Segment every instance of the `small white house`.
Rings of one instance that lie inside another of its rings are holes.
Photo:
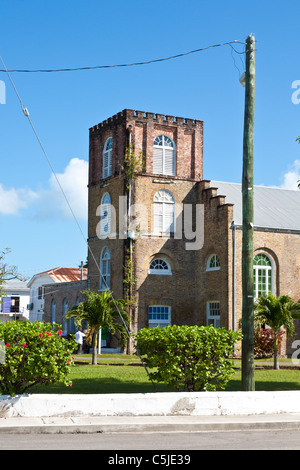
[[[29,313],[28,306],[30,298],[30,290],[27,286],[26,282],[18,280],[7,280],[3,287],[3,291],[5,294],[0,301],[0,321],[21,320],[29,320]]]
[[[27,284],[27,286],[30,290],[30,296],[29,311],[30,309],[29,319],[31,322],[38,321],[43,321],[44,317],[44,311],[45,299],[44,286],[47,285],[65,282],[78,281],[83,279],[87,279],[87,268],[76,268],[58,267],[34,275]]]

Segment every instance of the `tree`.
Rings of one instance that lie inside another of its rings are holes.
[[[3,249],[5,250],[0,251],[0,298],[4,295],[5,295],[3,291],[5,282],[6,282],[7,280],[18,279],[23,281],[27,279],[19,273],[16,266],[11,266],[4,262],[5,256],[11,251],[7,248]]]
[[[300,303],[295,303],[289,296],[285,295],[277,297],[270,293],[268,296],[260,296],[255,305],[255,313],[257,318],[261,324],[265,323],[273,329],[274,333],[274,369],[279,369],[278,356],[278,334],[280,329],[284,327],[288,336],[293,334],[295,328],[293,319],[300,319]]]
[[[87,341],[92,344],[93,351],[92,358],[92,364],[97,365],[97,337],[101,328],[107,327],[111,334],[119,333],[121,345],[124,345],[128,336],[129,326],[129,318],[125,310],[125,303],[123,299],[113,300],[111,293],[108,291],[104,291],[100,294],[96,292],[86,290],[82,292],[85,296],[85,300],[78,305],[72,307],[66,314],[66,319],[75,318],[75,323],[80,327],[83,321],[87,321],[88,325]]]

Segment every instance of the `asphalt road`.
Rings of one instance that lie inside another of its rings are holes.
[[[278,430],[210,432],[160,433],[116,433],[60,434],[0,434],[0,450],[75,450],[79,451],[90,450],[100,450],[105,451],[105,459],[114,458],[118,450],[121,459],[123,451],[133,451],[129,454],[133,456],[135,451],[144,451],[145,456],[149,450],[152,456],[154,452],[163,456],[163,451],[171,451],[174,456],[181,453],[177,451],[187,451],[183,454],[188,456],[188,451],[211,450],[300,450],[300,430],[288,430],[278,429]],[[179,464],[186,467],[188,462],[171,462],[156,460],[154,465],[173,466]],[[131,462],[131,466],[138,466]]]

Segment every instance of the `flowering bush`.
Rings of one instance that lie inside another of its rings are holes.
[[[241,339],[241,333],[227,330],[223,328],[216,329],[212,326],[182,326],[174,325],[160,328],[141,329],[136,336],[137,351],[143,356],[146,365],[154,370],[150,374],[150,378],[158,382],[164,382],[174,387],[178,390],[191,391],[211,391],[224,388],[234,371],[232,363],[229,359],[235,343]]]
[[[73,363],[72,354],[76,347],[76,343],[75,339],[65,340],[62,336],[62,330],[55,324],[49,324],[41,322],[17,321],[10,322],[0,322],[0,342],[1,346],[0,357],[0,390],[2,394],[7,394],[12,396],[23,393],[36,384],[49,384],[57,382],[65,383],[67,386],[71,386],[71,382],[66,379]]]

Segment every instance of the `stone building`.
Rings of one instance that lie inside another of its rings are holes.
[[[126,109],[90,129],[89,142],[89,210],[88,219],[89,267],[88,276],[91,289],[99,291],[109,288],[116,299],[128,295],[128,285],[124,281],[130,272],[132,282],[129,286],[134,303],[131,310],[131,330],[135,332],[144,327],[172,324],[210,324],[231,329],[238,329],[242,308],[241,266],[242,242],[241,185],[208,180],[203,178],[203,121]],[[300,296],[300,191],[263,187],[254,187],[255,210],[254,229],[254,296],[271,292],[277,295],[287,294],[297,301]],[[129,179],[128,163],[124,168],[124,154],[130,145],[136,157],[143,156],[143,169]]]

